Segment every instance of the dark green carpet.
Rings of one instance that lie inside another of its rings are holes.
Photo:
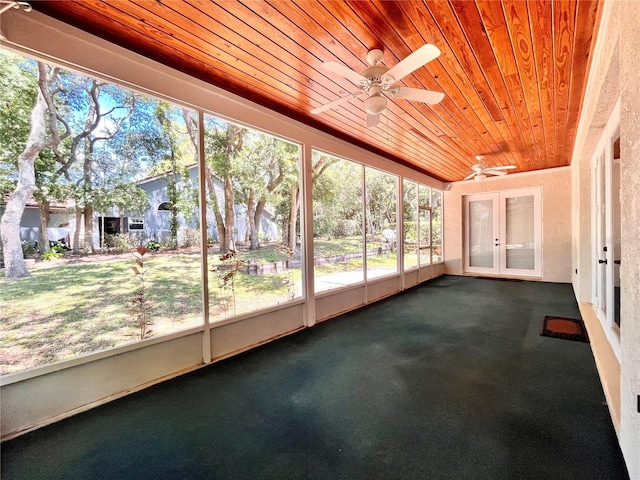
[[[623,479],[627,476],[588,344],[540,336],[544,315],[580,317],[570,285],[529,282],[504,282],[446,276],[404,293],[233,358],[167,382],[3,444],[1,479],[305,479]]]

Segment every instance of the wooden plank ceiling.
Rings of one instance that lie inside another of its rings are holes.
[[[261,1],[146,0],[134,1],[64,0],[31,3],[40,11],[293,118],[448,182],[464,179],[478,154],[491,166],[515,165],[519,172],[569,165],[601,8],[599,0],[513,0],[333,1],[317,2],[309,0]],[[310,110],[357,90],[350,81],[322,70],[321,63],[334,60],[360,72],[367,67],[365,56],[371,48],[383,49],[385,65],[392,66],[426,43],[434,43],[443,54],[401,81],[406,86],[445,92],[443,102],[434,106],[392,98],[377,127],[367,128],[362,98],[351,99],[337,109],[311,116]]]

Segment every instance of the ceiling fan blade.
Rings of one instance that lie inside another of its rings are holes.
[[[509,166],[501,166],[491,167],[488,169],[493,170],[505,170],[514,169],[517,167],[512,165],[511,165]]]
[[[503,171],[500,170],[496,171],[493,169],[488,169],[483,172],[486,174],[495,175],[500,176],[507,175],[507,172]]]
[[[321,64],[321,68],[327,71],[343,77],[351,81],[356,84],[361,84],[367,82],[367,78],[363,76],[359,73],[349,68],[342,64],[332,61]]]
[[[389,90],[389,94],[397,98],[401,98],[414,101],[418,101],[429,104],[436,104],[442,101],[445,93],[407,87],[397,87]]]
[[[405,58],[385,73],[383,77],[383,82],[389,85],[401,79],[412,72],[438,57],[441,53],[439,49],[433,44],[425,44]]]
[[[380,114],[367,114],[367,126],[368,128],[372,128],[376,126],[380,121]]]
[[[478,174],[478,172],[473,172],[463,179],[464,180],[468,180],[472,178]]]
[[[352,98],[355,98],[362,93],[360,92],[356,92],[337,99],[333,101],[316,108],[310,111],[311,114],[318,114],[330,109],[334,108],[340,105],[348,100]]]

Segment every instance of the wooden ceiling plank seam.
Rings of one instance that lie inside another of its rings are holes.
[[[572,0],[554,0],[554,7],[559,7],[554,11],[555,37],[558,42],[555,43],[555,59],[556,83],[555,87],[556,97],[556,136],[559,140],[556,143],[556,156],[560,159],[565,148],[566,139],[564,138],[569,98],[569,90],[571,71],[571,62],[572,58],[575,20],[576,15],[577,3]]]
[[[553,94],[554,83],[553,44],[553,9],[552,0],[527,0],[532,41],[534,46],[533,53],[535,61],[538,96],[540,100],[542,127],[545,141],[544,145],[545,157],[542,168],[550,168],[558,165],[555,156],[555,127],[554,116],[555,110],[554,106],[555,98]]]
[[[297,98],[297,90],[282,78],[278,79],[268,72],[257,69],[245,61],[238,55],[226,50],[222,49],[194,34],[190,34],[191,39],[182,38],[177,30],[174,34],[168,27],[172,25],[181,31],[185,31],[175,24],[171,24],[158,15],[145,9],[141,9],[157,19],[160,23],[152,23],[148,20],[135,19],[140,23],[152,28],[155,35],[148,35],[153,38],[171,38],[175,42],[179,42],[183,45],[184,51],[189,53],[192,58],[197,58],[200,62],[208,63],[206,57],[215,58],[219,61],[216,66],[221,72],[226,73],[227,69],[219,67],[226,65],[231,67],[228,74],[232,75],[235,69],[239,70],[261,82],[263,86],[263,91],[270,91],[276,95],[285,94],[293,99]],[[132,5],[131,15],[141,14],[141,10]],[[113,17],[114,11],[118,11],[124,15],[128,14],[114,7],[111,13]],[[208,55],[205,50],[214,51],[215,55]],[[167,28],[166,33],[161,27]],[[173,45],[173,41],[166,44]]]
[[[438,1],[423,0],[430,14],[433,19],[447,49],[451,53],[445,58],[450,70],[456,71],[460,80],[469,79],[469,85],[466,90],[474,91],[480,104],[478,106],[472,97],[466,96],[467,101],[471,104],[473,110],[486,127],[493,125],[498,135],[492,134],[496,146],[500,148],[500,141],[498,137],[504,142],[511,143],[513,138],[511,134],[502,127],[504,120],[499,121],[494,119],[495,114],[492,114],[482,92],[477,89],[480,82],[487,91],[491,91],[477,61],[457,20],[450,9],[446,11]],[[515,152],[509,152],[513,159],[512,164],[518,164]],[[469,160],[468,167],[470,167],[476,160]],[[461,72],[456,70],[459,64]],[[454,63],[449,59],[457,59]],[[452,42],[457,41],[455,46]],[[484,121],[481,116],[485,116]]]
[[[224,20],[230,19],[222,14],[226,11],[215,2],[210,4],[211,8],[217,8],[214,14],[199,9],[204,5],[200,3],[196,6],[186,1],[186,4],[208,16],[214,22],[216,22],[225,33],[224,36],[220,37],[220,32],[216,33],[212,29],[212,33],[227,41],[233,41],[236,47],[241,49],[251,55],[252,54],[247,47],[252,46],[253,50],[257,48],[269,56],[267,59],[261,57],[261,62],[267,63],[272,67],[281,71],[308,90],[312,93],[319,93],[324,96],[327,101],[334,99],[335,93],[335,88],[332,89],[333,84],[330,86],[322,82],[314,81],[323,91],[317,92],[311,89],[307,82],[302,81],[300,77],[308,78],[308,75],[302,74],[300,69],[295,69],[292,65],[298,62],[305,65],[305,68],[313,69],[314,67],[303,58],[294,56],[291,52],[285,45],[281,45],[279,56],[273,53],[263,44],[273,44],[275,49],[279,46],[262,31],[255,29],[254,31],[256,38],[248,38],[239,34],[237,30],[232,29],[229,25],[225,25]],[[310,94],[305,94],[309,100],[309,106],[313,105]],[[181,12],[175,12],[187,18],[190,17]],[[268,59],[275,60],[277,64],[272,63],[268,63]],[[294,76],[292,72],[299,74]],[[245,41],[247,45],[241,44]],[[228,16],[233,16],[229,12]],[[345,90],[344,95],[348,94]],[[236,39],[234,42],[232,38]],[[253,55],[255,58],[255,51]]]
[[[94,31],[99,28],[104,34],[103,36],[110,41],[115,41],[112,37],[118,37],[122,39],[127,38],[127,33],[133,29],[129,23],[122,23],[110,17],[102,17],[104,23],[99,27],[94,24],[92,29],[92,33],[100,35],[100,32]],[[167,60],[163,51],[164,44],[159,40],[150,36],[146,35],[149,45],[155,46],[151,49],[147,46],[141,49],[137,53],[165,64],[176,68],[175,64]],[[197,58],[185,54],[185,56],[193,59],[193,61],[204,66],[203,71],[209,68],[209,64]],[[210,78],[206,78],[202,75],[198,76],[188,69],[182,69],[178,67],[178,69],[185,70],[195,77],[207,82],[211,83]],[[84,8],[83,2],[75,2],[80,8]],[[244,78],[238,77],[238,83],[244,83]],[[151,50],[158,55],[155,57],[147,51]],[[236,78],[237,74],[233,73],[229,78]],[[125,48],[128,47],[121,45]]]
[[[479,104],[475,109],[468,96],[464,94],[463,86],[457,85],[461,82],[454,82],[450,74],[446,74],[445,77],[451,80],[452,84],[450,87],[442,86],[443,90],[448,91],[457,90],[459,94],[458,98],[463,101],[454,104],[462,116],[472,127],[479,135],[485,146],[482,148],[476,148],[468,158],[472,158],[479,154],[491,152],[498,156],[505,158],[510,155],[506,152],[503,152],[495,139],[495,136],[500,136],[500,132],[496,129],[492,119],[489,117],[483,121],[479,116],[479,110],[484,109],[486,112],[486,108],[479,96],[475,96]],[[431,23],[435,21],[426,7],[421,11],[416,8],[417,5],[425,5],[417,2],[401,2],[400,5],[411,20],[417,30],[421,30],[413,18],[420,17],[423,22]],[[433,39],[433,41],[440,43],[443,53],[440,64],[444,67],[444,63],[450,56],[454,58],[454,55],[448,55],[448,42],[443,38],[438,42],[438,36],[435,32],[430,35]],[[437,25],[430,28],[431,31],[435,30],[440,33],[440,29]],[[463,67],[459,63],[455,63],[456,67],[461,69]],[[439,79],[439,75],[434,75],[434,78]],[[495,129],[494,135],[489,131]],[[475,92],[472,86],[468,84],[471,89]],[[464,78],[462,72],[459,77]],[[447,68],[446,71],[451,71],[451,68]]]
[[[335,87],[332,91],[330,87],[328,87],[333,93],[333,97],[328,97],[328,101],[332,101],[340,97],[358,91],[357,86],[342,77],[331,76],[327,76],[319,69],[321,64],[320,57],[318,54],[311,51],[297,40],[290,35],[290,32],[295,30],[293,27],[289,29],[289,34],[281,30],[274,24],[263,19],[265,23],[270,27],[269,32],[278,32],[281,40],[285,38],[289,40],[288,45],[288,50],[293,51],[292,45],[297,52],[306,52],[314,59],[304,63],[317,73],[311,75],[306,72],[299,72],[302,76],[316,82],[318,78],[340,87],[341,92],[336,93]],[[308,18],[306,22],[307,30],[311,30],[317,33],[322,26],[318,24],[315,29],[311,29],[311,22],[316,20]],[[333,52],[327,49],[314,38],[317,36],[308,34],[309,38],[333,56]],[[294,4],[285,4],[288,8],[289,15],[297,8]],[[287,17],[271,4],[271,9],[283,18]],[[321,101],[316,105],[310,104],[310,110],[327,102]],[[225,9],[236,3],[234,2],[224,2]],[[263,10],[270,4],[260,6]],[[300,14],[295,17],[300,19]],[[253,5],[256,2],[249,2]],[[333,44],[336,42],[329,42],[328,43]],[[295,57],[300,58],[299,54]],[[288,18],[287,21],[292,21]]]
[[[598,26],[601,9],[601,2],[584,0],[578,3],[575,22],[576,26],[589,26],[585,28],[574,28],[574,44],[569,93],[569,104],[575,107],[568,109],[565,134],[566,140],[563,152],[561,157],[565,162],[570,163],[570,156],[574,146],[577,127],[585,92],[592,59],[592,53]]]
[[[361,66],[365,57],[358,57],[348,48],[332,36],[332,32],[328,32],[317,20],[305,15],[306,21],[305,29],[301,29],[294,21],[275,7],[288,7],[287,14],[301,21],[303,13],[295,4],[286,2],[265,2],[247,1],[241,0],[241,3],[258,15],[256,9],[263,11],[272,15],[277,14],[282,19],[283,25],[276,25],[269,21],[273,27],[289,38],[302,49],[306,50],[316,56],[319,64],[329,59],[340,61],[350,66],[350,62],[344,60],[345,57],[352,58],[354,62],[359,62]],[[366,52],[363,44],[354,36],[352,46]],[[323,55],[309,50],[305,45],[317,45],[322,51]],[[331,41],[320,42],[319,39],[325,36],[332,37]],[[353,69],[358,70],[359,65]]]
[[[489,42],[493,51],[499,69],[507,87],[508,95],[513,106],[526,101],[526,96],[522,87],[523,76],[521,74],[518,66],[513,38],[510,34],[510,25],[501,2],[476,0],[476,5]],[[526,112],[526,119],[520,118],[524,113],[520,107],[518,118],[520,128],[532,129],[528,112]],[[536,158],[531,158],[526,165],[528,169],[534,164]]]
[[[243,88],[229,89],[227,84],[227,89],[221,82],[217,82],[218,86],[241,96],[255,102],[264,104],[264,100],[247,95],[246,85],[253,83],[244,77],[240,77],[238,80],[238,84],[243,86]],[[155,50],[160,52],[162,43],[152,36],[147,36],[151,42],[155,42],[159,47]],[[292,104],[296,99],[293,97],[282,97],[284,101]],[[264,89],[264,84],[260,83],[254,84],[254,89],[257,90]],[[127,24],[122,26],[123,33],[125,31],[131,30],[131,24]],[[211,83],[211,78],[198,77],[197,75],[194,75],[195,78],[199,78],[204,81]],[[234,74],[225,74],[224,79],[227,80],[234,77]],[[198,59],[194,58],[194,61],[207,65],[209,64]],[[115,21],[111,18],[106,19],[113,24]],[[279,109],[271,107],[277,111]],[[286,112],[290,114],[292,112]]]
[[[468,157],[472,158],[479,148],[480,143],[486,145],[486,141],[471,124],[468,118],[448,96],[444,101],[434,108],[428,107],[450,128],[449,137],[458,137],[464,144],[458,143],[461,149],[466,149]],[[397,14],[390,14],[389,7],[394,5],[400,8],[398,4],[391,2],[374,2],[383,18],[391,17],[405,19],[410,25],[414,32],[403,39],[410,52],[421,47],[426,41],[404,10],[402,10],[402,16]],[[439,62],[431,62],[426,66],[435,86],[422,81],[426,75],[412,75],[404,78],[404,83],[408,86],[416,88],[425,88],[431,90],[443,90],[435,75],[431,71],[442,67]],[[389,23],[390,28],[396,29],[395,23]],[[405,24],[404,31],[408,30],[409,26]],[[409,103],[416,107],[420,104]],[[408,43],[407,38],[414,38]],[[443,115],[451,119],[447,121]],[[385,7],[384,11],[379,9]],[[416,71],[421,72],[422,68]],[[450,126],[455,125],[456,129]]]
[[[537,170],[544,167],[546,157],[544,132],[542,123],[539,98],[536,79],[535,60],[533,53],[534,46],[530,28],[529,14],[526,3],[519,0],[502,0],[501,5],[514,55],[515,66],[519,78],[520,88],[523,94],[528,116],[528,127],[532,132],[538,160],[536,166]]]
[[[197,35],[199,28],[229,47],[229,51],[223,50],[227,54],[241,60],[247,65],[251,64],[250,60],[255,58],[255,53],[251,53],[239,42],[243,39],[255,48],[259,48],[256,44],[238,34],[237,32],[219,24],[232,38],[227,36],[223,37],[217,32],[201,24],[194,20],[195,16],[187,16],[183,12],[174,10],[169,3],[167,7],[174,11],[176,16],[192,22],[190,30],[173,22],[173,25],[201,40],[206,45],[211,45],[215,51],[222,50],[216,46],[213,41]],[[263,73],[269,77],[273,78],[273,87],[278,84],[287,86],[300,94],[299,101],[303,101],[306,97],[310,101],[308,93],[309,86],[300,80],[300,75],[294,75],[286,63],[279,59],[279,65],[273,65],[268,62],[268,58],[261,57],[260,64]],[[148,13],[163,21],[165,16],[154,12]],[[270,58],[275,58],[267,49],[261,49]],[[330,90],[322,84],[318,85],[325,89],[327,94],[331,94]],[[208,13],[198,10],[202,14],[215,21]],[[184,43],[191,44],[185,37]],[[176,34],[175,39],[180,38]],[[202,48],[203,54],[207,54]],[[283,74],[282,78],[277,74]]]
[[[502,110],[492,90],[476,53],[471,45],[469,38],[456,14],[452,3],[447,3],[434,0],[425,0],[427,7],[434,17],[459,62],[468,74],[471,84],[478,94],[493,120],[497,121],[503,118]]]
[[[485,28],[476,3],[456,0],[451,0],[451,7],[462,31],[479,65],[488,85],[497,102],[501,106],[505,121],[509,128],[510,133],[518,149],[518,159],[516,165],[520,170],[527,170],[522,160],[525,155],[530,152],[533,144],[533,138],[530,131],[523,129],[520,123],[520,107],[517,102],[512,102],[507,81],[502,75],[495,55],[484,29]]]

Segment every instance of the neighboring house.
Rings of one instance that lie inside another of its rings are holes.
[[[70,246],[73,239],[73,233],[75,229],[75,217],[68,203],[58,202],[52,202],[50,205],[50,218],[47,232],[50,241],[59,241],[64,243],[65,245]],[[21,220],[20,231],[20,240],[35,244],[38,240],[38,235],[40,228],[40,214],[38,204],[34,199],[30,199],[27,203]],[[0,218],[4,213],[5,203],[0,203]]]
[[[170,236],[171,207],[167,188],[168,184],[166,174],[141,179],[136,184],[146,192],[151,207],[142,215],[124,212],[122,226],[120,212],[115,208],[106,213],[98,212],[94,213],[94,244],[99,246],[103,229],[105,236],[121,233],[140,233],[140,242],[145,243],[150,240],[161,242],[166,241]],[[51,241],[63,240],[66,246],[72,247],[73,239],[76,226],[72,203],[52,203],[48,234]],[[35,200],[27,203],[21,222],[21,241],[37,242],[40,225],[40,214]],[[188,240],[189,230],[198,228],[199,222],[199,210],[197,207],[187,214],[179,212],[178,243],[183,246]],[[236,219],[234,241],[241,241],[245,239],[248,230],[247,207],[243,204],[236,204],[234,208]],[[273,240],[279,237],[275,216],[267,207],[263,212],[259,231],[267,240]],[[178,179],[178,188],[184,187],[186,183],[197,189],[198,181],[198,165],[188,166],[189,180]],[[218,234],[213,211],[207,210],[207,237],[218,242]],[[214,177],[214,186],[219,205],[224,208],[223,182]],[[104,226],[100,223],[104,219]],[[83,240],[83,231],[80,236]]]
[[[135,229],[144,232],[145,239],[151,239],[161,242],[167,239],[170,235],[171,206],[167,189],[168,184],[166,173],[138,181],[137,185],[146,192],[150,203],[150,209],[141,217],[132,216],[129,220],[129,231],[133,231],[131,221],[135,221]],[[245,239],[248,230],[247,215],[247,207],[243,204],[235,204],[234,209],[236,220],[234,235],[234,241],[241,241]],[[187,234],[187,229],[193,229],[198,227],[199,210],[197,207],[187,215],[181,211],[178,217],[179,224],[178,241],[182,242]],[[266,208],[263,214],[259,230],[264,237],[271,240],[279,237],[275,215]],[[218,241],[218,233],[213,211],[209,209],[207,213],[207,222],[208,238]],[[222,181],[214,177],[214,186],[219,206],[224,210],[224,194]],[[197,190],[198,182],[198,169],[196,164],[188,167],[189,176],[188,183]],[[185,183],[183,179],[178,179],[178,188],[184,187]]]

